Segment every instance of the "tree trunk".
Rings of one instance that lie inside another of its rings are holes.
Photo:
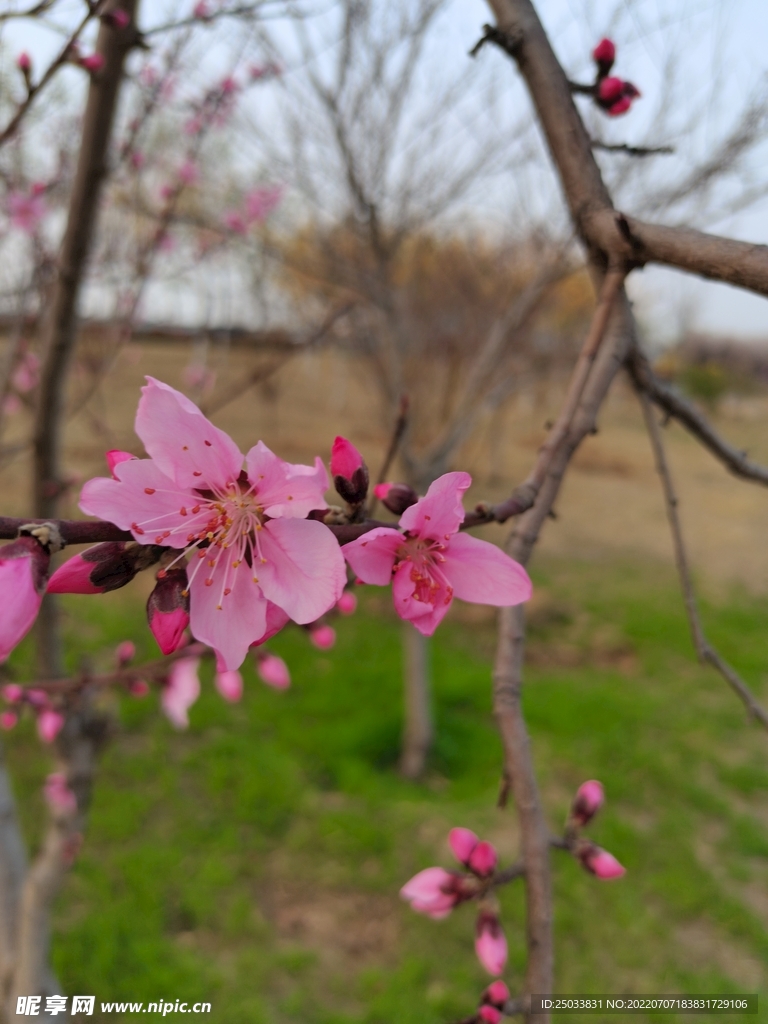
[[[401,772],[406,778],[416,779],[423,775],[434,736],[434,729],[431,704],[431,690],[429,656],[430,648],[429,639],[421,634],[408,622],[402,622],[402,636],[404,660],[404,705],[405,715],[400,767]]]

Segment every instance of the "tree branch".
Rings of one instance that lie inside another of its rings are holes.
[[[768,712],[762,708],[748,687],[736,672],[707,641],[698,611],[678,509],[678,501],[666,455],[661,431],[647,394],[642,388],[638,387],[637,392],[654,455],[656,468],[662,483],[667,514],[672,535],[675,558],[691,634],[696,652],[700,660],[713,666],[723,677],[743,702],[749,715],[768,729]]]

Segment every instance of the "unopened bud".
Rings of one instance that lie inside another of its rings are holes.
[[[124,29],[130,24],[130,16],[128,12],[122,9],[118,9],[106,13],[101,16],[101,20],[106,24],[117,29]]]
[[[22,698],[24,694],[24,690],[23,687],[17,684],[7,684],[2,689],[2,695],[5,700],[10,703],[18,703]]]
[[[350,591],[346,589],[340,597],[337,603],[336,608],[342,615],[349,616],[355,613],[357,606],[357,596]]]
[[[485,1024],[498,1024],[502,1019],[502,1014],[499,1009],[491,1005],[486,1004],[486,1005],[481,1006],[478,1012],[478,1019]]]
[[[614,856],[607,851],[590,842],[584,842],[577,847],[575,852],[585,869],[597,877],[604,880],[618,878],[625,874],[626,870]]]
[[[486,841],[479,841],[469,856],[468,866],[471,871],[481,877],[487,877],[494,873],[497,862],[497,854],[495,849],[492,844]]]
[[[143,698],[150,692],[150,688],[146,681],[141,679],[138,679],[131,682],[129,686],[129,691],[131,695],[137,698]]]
[[[130,663],[135,656],[136,652],[135,644],[131,640],[126,640],[117,645],[115,652],[115,657],[118,665],[122,667]]]
[[[570,814],[570,820],[575,827],[583,827],[588,824],[604,803],[604,792],[602,784],[596,780],[589,780],[580,786],[575,796]]]
[[[492,975],[499,975],[503,972],[508,953],[506,938],[497,915],[489,910],[481,910],[478,916],[476,927],[475,951],[483,967]]]
[[[598,74],[601,78],[606,76],[615,62],[616,54],[616,47],[612,40],[607,38],[603,38],[594,49],[592,55],[594,60],[598,66]]]
[[[359,505],[364,501],[367,495],[369,483],[369,477],[368,470],[360,453],[352,443],[343,437],[336,436],[332,449],[330,465],[335,487],[339,495],[347,502],[352,505]]]
[[[104,57],[99,53],[95,53],[78,59],[78,64],[90,73],[93,74],[100,72],[104,67],[105,61]]]
[[[418,501],[418,494],[409,485],[402,483],[388,483],[377,484],[374,488],[374,493],[389,511],[396,515],[401,515],[408,508]]]
[[[13,728],[14,728],[18,720],[18,715],[12,711],[5,711],[0,714],[0,726],[3,730],[8,731]]]
[[[47,589],[49,593],[102,593],[118,589],[131,582],[137,574],[155,564],[166,549],[155,545],[142,545],[129,541],[125,542],[106,542],[89,548],[65,562],[50,578]]]
[[[181,647],[184,640],[184,632],[189,623],[189,597],[186,567],[179,566],[159,571],[156,584],[147,602],[147,616],[149,626],[163,654],[169,654]]]
[[[275,689],[284,690],[290,687],[291,681],[289,669],[284,660],[268,651],[258,651],[257,656],[257,673],[262,681]]]
[[[326,650],[330,649],[335,645],[336,637],[335,630],[330,626],[326,624],[309,627],[309,634],[312,644],[320,650]]]
[[[510,997],[510,993],[506,984],[502,980],[498,980],[491,983],[484,992],[482,998],[482,1002],[493,1005],[499,1009],[503,1009],[504,1005]]]

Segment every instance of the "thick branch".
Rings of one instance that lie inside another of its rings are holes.
[[[768,468],[749,459],[744,452],[734,447],[719,435],[705,416],[676,389],[656,376],[645,356],[636,348],[629,353],[626,365],[635,387],[646,394],[657,406],[684,426],[718,459],[736,476],[768,486]]]
[[[646,392],[638,387],[638,394],[652,447],[657,471],[662,483],[667,514],[672,535],[675,558],[691,634],[695,649],[700,660],[713,666],[723,677],[743,702],[750,715],[768,729],[768,712],[762,708],[748,687],[736,672],[707,641],[698,611],[678,509],[678,501],[666,455],[661,430]]]

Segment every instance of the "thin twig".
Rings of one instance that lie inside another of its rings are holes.
[[[647,359],[637,348],[632,348],[625,365],[635,385],[668,415],[675,418],[736,476],[768,487],[768,468],[749,459],[744,451],[737,449],[720,436],[703,414],[676,389],[656,376]]]
[[[655,458],[656,468],[662,482],[668,519],[672,535],[675,557],[690,630],[695,649],[700,660],[713,666],[723,677],[743,702],[750,716],[768,728],[768,714],[757,701],[749,688],[735,671],[708,642],[700,619],[689,566],[678,509],[678,501],[666,455],[661,430],[646,392],[638,386],[637,391]]]
[[[408,424],[409,408],[409,399],[407,395],[402,395],[400,399],[398,415],[395,422],[389,446],[375,483],[380,484],[386,481],[390,469],[395,458]],[[378,500],[373,490],[372,492],[367,514],[369,519],[373,514]]]
[[[593,149],[597,149],[601,151],[622,153],[630,156],[639,157],[644,157],[656,155],[672,155],[675,151],[673,146],[647,147],[632,146],[626,143],[616,144],[611,144],[593,139],[591,144]]]

